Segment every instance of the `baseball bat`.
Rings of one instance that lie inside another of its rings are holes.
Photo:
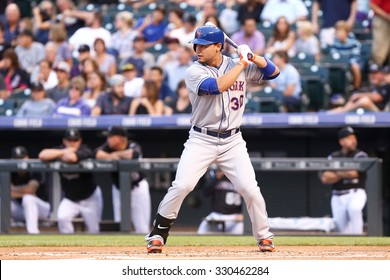
[[[225,42],[227,43],[236,49],[238,48],[238,45],[228,36],[222,31],[224,35]],[[212,26],[218,28],[216,25],[209,21],[204,24],[207,26]],[[252,60],[253,56],[252,54],[248,54],[248,59],[251,60]]]

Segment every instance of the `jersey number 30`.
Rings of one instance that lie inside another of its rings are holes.
[[[244,96],[242,95],[241,94],[239,98],[235,97],[231,98],[231,108],[234,110],[238,110],[242,107],[244,99]]]

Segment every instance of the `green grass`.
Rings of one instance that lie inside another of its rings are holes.
[[[74,246],[78,247],[115,246],[121,247],[130,246],[145,246],[144,235],[123,235],[119,234],[107,235],[102,234],[98,235],[87,235],[83,234],[77,235],[59,235],[55,234],[47,235],[17,235],[11,234],[9,235],[0,235],[0,247],[32,247],[36,246],[51,247],[61,247]],[[276,236],[274,241],[277,246],[285,245],[294,246],[390,246],[390,237],[361,237],[319,236]],[[200,236],[178,235],[171,235],[169,239],[169,245],[176,246],[249,246],[256,244],[252,236]]]

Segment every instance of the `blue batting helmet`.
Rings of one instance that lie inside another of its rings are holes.
[[[198,28],[195,33],[195,39],[189,42],[194,44],[193,48],[196,49],[196,45],[208,45],[212,44],[221,43],[222,45],[222,50],[224,43],[224,33],[218,28],[214,26],[209,26],[205,25]]]

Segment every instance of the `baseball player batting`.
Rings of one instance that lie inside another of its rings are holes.
[[[195,38],[191,42],[198,58],[186,71],[185,80],[192,107],[191,126],[188,139],[185,144],[178,166],[175,179],[159,206],[152,231],[146,237],[148,253],[161,253],[169,235],[169,231],[177,216],[184,198],[193,190],[199,180],[205,173],[211,164],[215,164],[221,169],[245,200],[252,224],[253,234],[261,252],[271,252],[275,250],[272,240],[274,235],[269,231],[268,217],[266,210],[266,206],[255,177],[255,173],[248,154],[245,142],[240,131],[240,127],[245,106],[247,81],[258,82],[262,80],[275,79],[279,74],[279,70],[271,61],[266,58],[254,55],[247,45],[241,45],[236,49],[241,59],[233,59],[221,54],[224,44],[224,33],[215,26],[200,26],[195,33]],[[251,61],[247,57],[252,57]]]

